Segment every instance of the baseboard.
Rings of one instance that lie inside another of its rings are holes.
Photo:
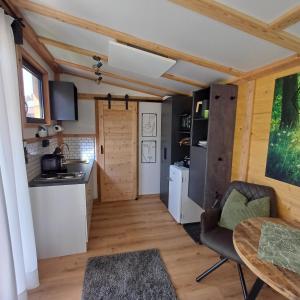
[[[160,198],[160,194],[148,194],[144,195],[138,195],[138,199],[149,198]]]

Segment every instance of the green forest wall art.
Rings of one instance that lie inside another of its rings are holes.
[[[300,124],[299,120],[300,94],[300,73],[276,79],[275,85],[271,124],[266,169],[266,176],[278,180],[298,186],[300,186]]]

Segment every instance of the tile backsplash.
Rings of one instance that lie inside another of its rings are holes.
[[[64,137],[64,143],[68,145],[69,147],[69,152],[65,146],[64,153],[66,158],[69,159],[79,159],[90,160],[95,158],[95,139],[92,137]]]
[[[48,139],[50,143],[48,147],[42,147],[42,142],[40,141],[28,144],[27,145],[28,158],[28,162],[26,165],[27,175],[28,181],[30,181],[35,177],[41,173],[41,169],[40,162],[41,156],[45,154],[53,153],[55,148],[57,147],[57,138]]]
[[[95,139],[92,137],[64,137],[64,143],[69,146],[69,152],[67,148],[68,147],[64,147],[64,154],[67,159],[85,159],[90,160],[95,158]],[[34,177],[38,176],[41,172],[40,160],[42,155],[52,153],[54,152],[55,147],[57,147],[57,138],[52,138],[48,147],[42,147],[42,142],[40,141],[33,143],[27,144],[28,160],[28,164],[26,165],[28,181],[31,181]]]

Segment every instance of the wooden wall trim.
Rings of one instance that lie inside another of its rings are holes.
[[[255,90],[255,81],[253,80],[244,84],[244,86],[239,88],[238,99],[237,112],[235,133],[234,146],[234,153],[233,166],[232,179],[237,180],[247,181],[247,177],[249,160],[250,147],[251,139],[251,135],[253,115],[254,102]]]
[[[95,106],[95,126],[96,130],[95,143],[95,157],[97,169],[96,168],[97,176],[97,188],[98,200],[101,201],[101,182],[100,157],[99,138],[100,140],[99,129],[100,124],[99,121],[99,109],[98,102],[96,101],[94,102]]]

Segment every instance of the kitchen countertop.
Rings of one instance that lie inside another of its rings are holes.
[[[65,171],[69,173],[74,172],[81,172],[85,173],[85,176],[81,179],[77,179],[71,180],[73,179],[65,180],[52,180],[40,182],[35,181],[35,179],[39,177],[40,175],[36,177],[32,180],[29,183],[29,187],[49,186],[62,185],[83,184],[87,183],[89,180],[94,163],[94,160],[91,160],[87,163],[71,163],[66,166],[67,167],[67,171]]]

